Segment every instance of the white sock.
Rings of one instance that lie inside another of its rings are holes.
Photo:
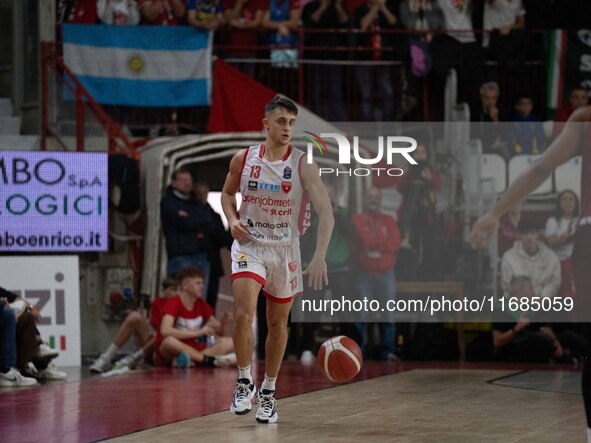
[[[106,360],[111,361],[117,354],[120,348],[121,347],[119,347],[113,343],[111,343],[108,348],[103,354]]]
[[[247,365],[249,366],[243,368],[239,367],[238,368],[239,375],[238,376],[239,379],[248,379],[252,384],[253,380],[251,373],[251,365]]]
[[[144,357],[145,355],[144,351],[141,347],[140,349],[132,354],[132,357],[134,361],[136,361]]]
[[[590,443],[591,443],[591,428],[587,428],[587,442]]]
[[[261,390],[268,390],[275,391],[275,386],[277,378],[270,378],[266,373],[264,379],[264,380],[261,386]]]

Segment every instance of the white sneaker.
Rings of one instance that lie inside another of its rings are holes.
[[[278,419],[277,406],[277,402],[275,398],[275,392],[276,391],[272,390],[263,389],[259,391],[258,401],[259,405],[256,416],[256,422],[268,424],[276,423]]]
[[[116,363],[120,368],[125,367],[129,367],[127,368],[132,369],[136,366],[136,361],[132,354],[131,354],[121,359]]]
[[[308,350],[304,351],[303,351],[301,356],[300,359],[301,364],[308,366],[313,364],[314,362],[314,356],[312,352],[313,351]]]
[[[102,373],[109,369],[110,369],[111,363],[104,355],[105,354],[101,354],[94,362],[89,368],[91,372],[96,373]]]
[[[249,381],[247,378],[237,379],[237,381],[232,402],[230,409],[230,412],[239,415],[244,415],[251,411],[252,407],[252,400],[256,394],[256,388],[253,382]]]
[[[237,358],[235,353],[231,353],[221,356],[216,356],[214,359],[214,365],[217,366],[223,367],[232,366],[236,366],[237,364]]]
[[[10,370],[5,373],[0,373],[0,387],[13,387],[15,386],[20,387],[29,386],[33,386],[37,384],[37,380],[33,378],[29,377],[25,377],[20,373],[18,369],[14,368],[10,368]]]
[[[38,371],[40,377],[49,380],[63,380],[67,377],[67,373],[59,370],[54,363],[50,363],[47,368]]]
[[[36,358],[45,360],[46,359],[51,359],[56,358],[59,354],[60,353],[52,349],[45,341],[38,346],[38,352]]]

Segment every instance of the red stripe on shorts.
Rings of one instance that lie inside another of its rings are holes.
[[[264,285],[266,280],[261,276],[257,274],[252,272],[244,271],[245,272],[240,272],[232,274],[231,279],[231,281],[233,281],[240,278],[250,278],[256,281],[262,285]]]

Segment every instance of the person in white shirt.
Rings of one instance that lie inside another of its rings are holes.
[[[498,60],[500,63],[509,67],[518,68],[524,59],[525,45],[526,41],[525,24],[525,10],[523,6],[522,0],[486,0],[483,17],[485,33],[483,39],[483,46],[489,47],[492,57]]]
[[[140,15],[138,6],[136,0],[97,0],[97,16],[102,23],[110,25],[137,25],[140,20]]]

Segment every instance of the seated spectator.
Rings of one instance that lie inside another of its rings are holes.
[[[498,257],[502,257],[509,249],[513,248],[515,242],[519,237],[517,227],[521,218],[522,206],[519,204],[512,207],[499,221],[499,225],[497,238],[498,248]]]
[[[59,370],[51,361],[60,354],[41,339],[40,333],[36,325],[36,321],[40,320],[40,315],[39,310],[23,298],[0,287],[0,297],[6,298],[15,313],[16,319],[16,367],[22,375],[38,379],[53,380],[62,380],[66,378],[67,374]]]
[[[97,0],[60,0],[58,7],[58,18],[59,23],[95,24],[97,21]]]
[[[16,316],[14,311],[9,305],[8,299],[3,292],[0,296],[0,387],[17,387],[32,386],[38,384],[35,378],[23,376],[16,367]]]
[[[124,368],[133,369],[138,362],[143,358],[152,359],[155,345],[155,332],[159,329],[162,316],[162,310],[168,299],[176,295],[178,290],[178,284],[176,280],[170,277],[166,277],[162,284],[162,295],[153,300],[150,307],[150,314],[149,323],[146,319],[139,311],[134,311],[128,314],[116,333],[111,344],[109,346],[90,367],[90,372],[101,373],[111,368],[112,361],[117,355],[121,347],[125,345],[132,336],[135,337],[139,349],[133,353],[119,360],[115,365],[117,369]]]
[[[530,97],[524,96],[517,99],[515,106],[516,113],[512,120],[513,121],[510,139],[510,148],[513,154],[539,154],[544,150],[545,144],[545,137],[542,124],[536,116],[532,115],[533,103]]]
[[[224,9],[224,19],[229,31],[227,35],[227,41],[229,45],[244,46],[255,46],[259,45],[258,30],[262,23],[264,10],[263,0],[226,0],[223,5]],[[257,49],[231,49],[225,54],[229,57],[235,57],[254,58],[257,54]],[[253,78],[254,76],[254,64],[239,63],[238,67]]]
[[[199,363],[210,366],[227,366],[236,364],[236,357],[233,351],[233,338],[224,336],[226,326],[231,316],[225,312],[220,321],[216,319],[212,309],[203,298],[204,290],[204,276],[200,268],[185,268],[178,273],[179,295],[168,300],[163,309],[163,315],[156,341],[156,361],[159,366],[187,367]],[[210,337],[215,338],[215,343],[207,343]]]
[[[380,33],[380,30],[395,29],[398,22],[397,9],[393,3],[382,0],[369,0],[364,4],[360,5],[354,13],[353,26],[363,32],[358,35],[357,46],[372,48],[371,50],[356,52],[356,59],[362,61],[356,69],[356,73],[359,86],[361,105],[361,121],[392,121],[394,116],[393,102],[394,102],[392,71],[392,65],[378,65],[362,64],[366,61],[372,61],[376,62],[400,59],[400,39],[390,33]],[[376,89],[381,103],[381,116],[375,114],[373,97]]]
[[[412,281],[416,279],[435,280],[441,268],[438,264],[438,241],[441,232],[436,213],[437,195],[442,184],[442,179],[436,168],[429,161],[429,153],[427,147],[423,144],[418,144],[412,155],[418,165],[412,165],[402,177],[398,189],[402,196],[402,200],[398,212],[400,220],[401,238],[401,249],[405,250],[405,259],[401,259],[400,265],[402,269],[397,269],[398,275]],[[410,249],[412,254],[406,254]]]
[[[102,23],[110,25],[137,25],[140,20],[140,16],[138,6],[136,0],[97,0],[97,5],[96,3],[98,18]]]
[[[561,286],[560,294],[565,297],[571,297],[575,296],[572,263],[571,257],[573,249],[573,240],[575,235],[579,212],[579,200],[577,195],[571,190],[564,190],[558,195],[556,211],[554,216],[549,218],[546,223],[545,236],[547,244],[556,254],[560,260],[562,285]]]
[[[576,110],[587,105],[589,101],[589,96],[586,89],[580,87],[576,87],[570,90],[568,103],[564,104],[557,112],[554,119],[554,124],[552,138],[555,139],[561,132],[565,122],[566,122],[572,113]]]
[[[141,16],[141,24],[152,25],[175,25],[180,24],[181,19],[185,18],[186,10],[183,0],[138,0],[138,3]]]
[[[289,48],[295,48],[297,40],[297,33],[300,17],[300,7],[299,0],[266,0],[269,2],[265,6],[262,23],[263,28],[269,30],[267,37],[267,44],[274,46],[283,46],[288,47],[283,49],[271,49],[271,57],[272,65],[279,67],[296,67],[295,60],[297,57],[297,50]]]
[[[524,62],[526,37],[525,28],[525,10],[523,6],[522,0],[486,0],[484,10],[484,29],[489,32],[484,36],[483,45],[489,47],[489,49],[500,63],[514,69],[521,67]]]
[[[220,0],[206,1],[208,0],[188,0],[187,5],[187,18],[188,24],[198,29],[202,29],[206,30],[215,31],[224,24],[223,10],[223,6]]]
[[[514,276],[529,276],[532,282],[535,294],[544,298],[557,296],[561,283],[560,263],[557,255],[540,240],[540,229],[536,221],[528,219],[521,219],[518,225],[519,240],[515,242],[514,246],[503,255],[501,266],[502,286],[504,293],[508,295],[510,282]]]
[[[481,85],[480,90],[480,106],[472,111],[472,121],[477,123],[473,127],[475,131],[475,137],[481,140],[484,153],[495,153],[501,155],[507,162],[511,157],[505,134],[503,134],[502,127],[499,123],[505,119],[497,106],[500,93],[500,88],[496,82],[486,82]]]
[[[556,360],[569,362],[586,354],[589,345],[584,338],[572,331],[568,330],[557,333],[549,323],[534,323],[534,319],[526,312],[497,310],[496,315],[498,316],[497,321],[493,323],[493,344],[496,358],[503,361],[536,362],[548,362],[551,358]],[[527,276],[517,275],[511,278],[509,286],[509,296],[519,298],[531,298],[537,295],[534,290],[531,279]]]
[[[307,67],[310,109],[317,114],[330,121],[345,121],[344,115],[343,92],[343,67],[335,64],[328,64],[310,63]],[[305,5],[302,12],[302,26],[305,30],[324,29],[342,29],[349,26],[349,18],[344,0],[313,0]],[[324,33],[316,32],[304,32],[304,46],[309,47],[320,46],[333,48],[347,46],[346,34],[335,32]],[[348,53],[344,52],[325,50],[310,50],[304,52],[304,58],[311,60],[341,60],[346,59]],[[329,112],[325,112],[324,107],[325,97]]]

